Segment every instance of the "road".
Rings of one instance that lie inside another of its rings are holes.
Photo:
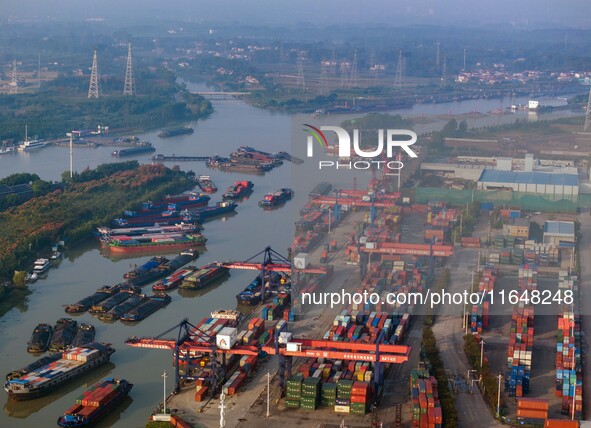
[[[498,427],[503,425],[494,419],[481,394],[477,392],[472,394],[469,387],[463,379],[466,379],[469,366],[463,350],[463,342],[464,330],[462,329],[461,308],[453,305],[447,305],[438,307],[436,322],[433,329],[445,368],[455,380],[456,398],[456,407],[458,415],[458,427]],[[449,268],[451,279],[448,291],[453,292],[462,292],[470,286],[471,272],[477,268],[478,251],[473,249],[457,247],[453,256],[448,259],[447,267]],[[486,230],[489,219],[483,216],[476,230]]]

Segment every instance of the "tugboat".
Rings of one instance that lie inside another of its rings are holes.
[[[268,194],[257,204],[261,207],[267,209],[275,207],[282,205],[286,202],[292,198],[292,190],[288,188],[282,188],[277,191]]]

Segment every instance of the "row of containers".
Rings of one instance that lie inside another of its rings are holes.
[[[413,427],[426,428],[441,428],[443,421],[442,409],[438,396],[438,387],[437,380],[425,369],[412,369],[410,375],[410,388],[412,407],[412,423]]]
[[[297,374],[288,379],[285,405],[289,408],[302,408],[306,410],[315,410],[320,406],[334,408],[334,412],[358,415],[365,415],[368,410],[368,405],[381,391],[375,391],[373,363],[350,360],[337,360],[325,358],[308,358],[298,367]],[[376,343],[381,334],[383,343],[399,343],[405,333],[410,321],[410,314],[397,315],[379,312],[366,313],[361,311],[352,311],[344,310],[335,317],[331,326],[324,336],[325,340],[359,343]]]
[[[377,215],[372,224],[365,225],[365,229],[360,223],[356,234],[351,235],[351,240],[348,245],[355,246],[357,243],[355,236],[359,233],[359,244],[363,245],[372,244],[378,245],[386,243],[396,243],[400,242],[401,235],[397,231],[401,217],[398,213],[400,212],[400,207],[392,207],[383,210]],[[345,252],[348,261],[356,263],[359,262],[359,252],[346,247]],[[367,222],[370,222],[368,217]]]
[[[492,250],[488,256],[488,262],[492,263],[511,264],[517,265],[526,264],[536,264],[542,266],[556,266],[560,261],[560,250],[556,247],[552,247],[551,251],[537,252],[534,250],[526,250],[514,248],[504,248],[498,251]]]
[[[487,265],[483,267],[481,277],[479,281],[478,289],[479,293],[486,293],[484,300],[480,303],[472,306],[472,309],[470,317],[470,328],[473,333],[483,333],[484,329],[488,328],[490,307],[490,294],[494,291],[497,275],[497,271],[495,265]]]
[[[581,355],[581,335],[580,314],[577,306],[564,304],[558,318],[556,349],[556,386],[555,395],[562,398],[562,413],[578,419],[582,419],[582,395],[583,389]],[[571,290],[575,296],[575,302],[578,297],[578,277],[571,274],[567,271],[560,271],[559,276],[559,290]]]
[[[531,373],[534,332],[534,309],[532,305],[527,305],[520,303],[514,306],[511,323],[509,344],[507,354],[507,369],[505,375],[505,390],[509,396],[521,397],[529,392]],[[519,267],[518,274],[518,285],[521,292],[530,291],[537,289],[537,278],[538,272],[537,265],[533,264],[525,264]]]

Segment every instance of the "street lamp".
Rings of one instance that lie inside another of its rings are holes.
[[[481,347],[480,360],[480,368],[482,371],[483,365],[483,355],[484,345],[485,343],[483,339],[481,339],[480,343]]]
[[[500,417],[500,406],[501,388],[501,382],[502,376],[499,372],[498,379],[498,392],[497,411],[497,417]]]

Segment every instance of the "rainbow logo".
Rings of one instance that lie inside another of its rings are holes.
[[[308,129],[302,129],[309,133],[308,140],[307,156],[312,158],[313,152],[312,145],[314,138],[324,150],[328,150],[328,143],[326,138],[323,132],[318,128],[308,124],[302,124]]]

